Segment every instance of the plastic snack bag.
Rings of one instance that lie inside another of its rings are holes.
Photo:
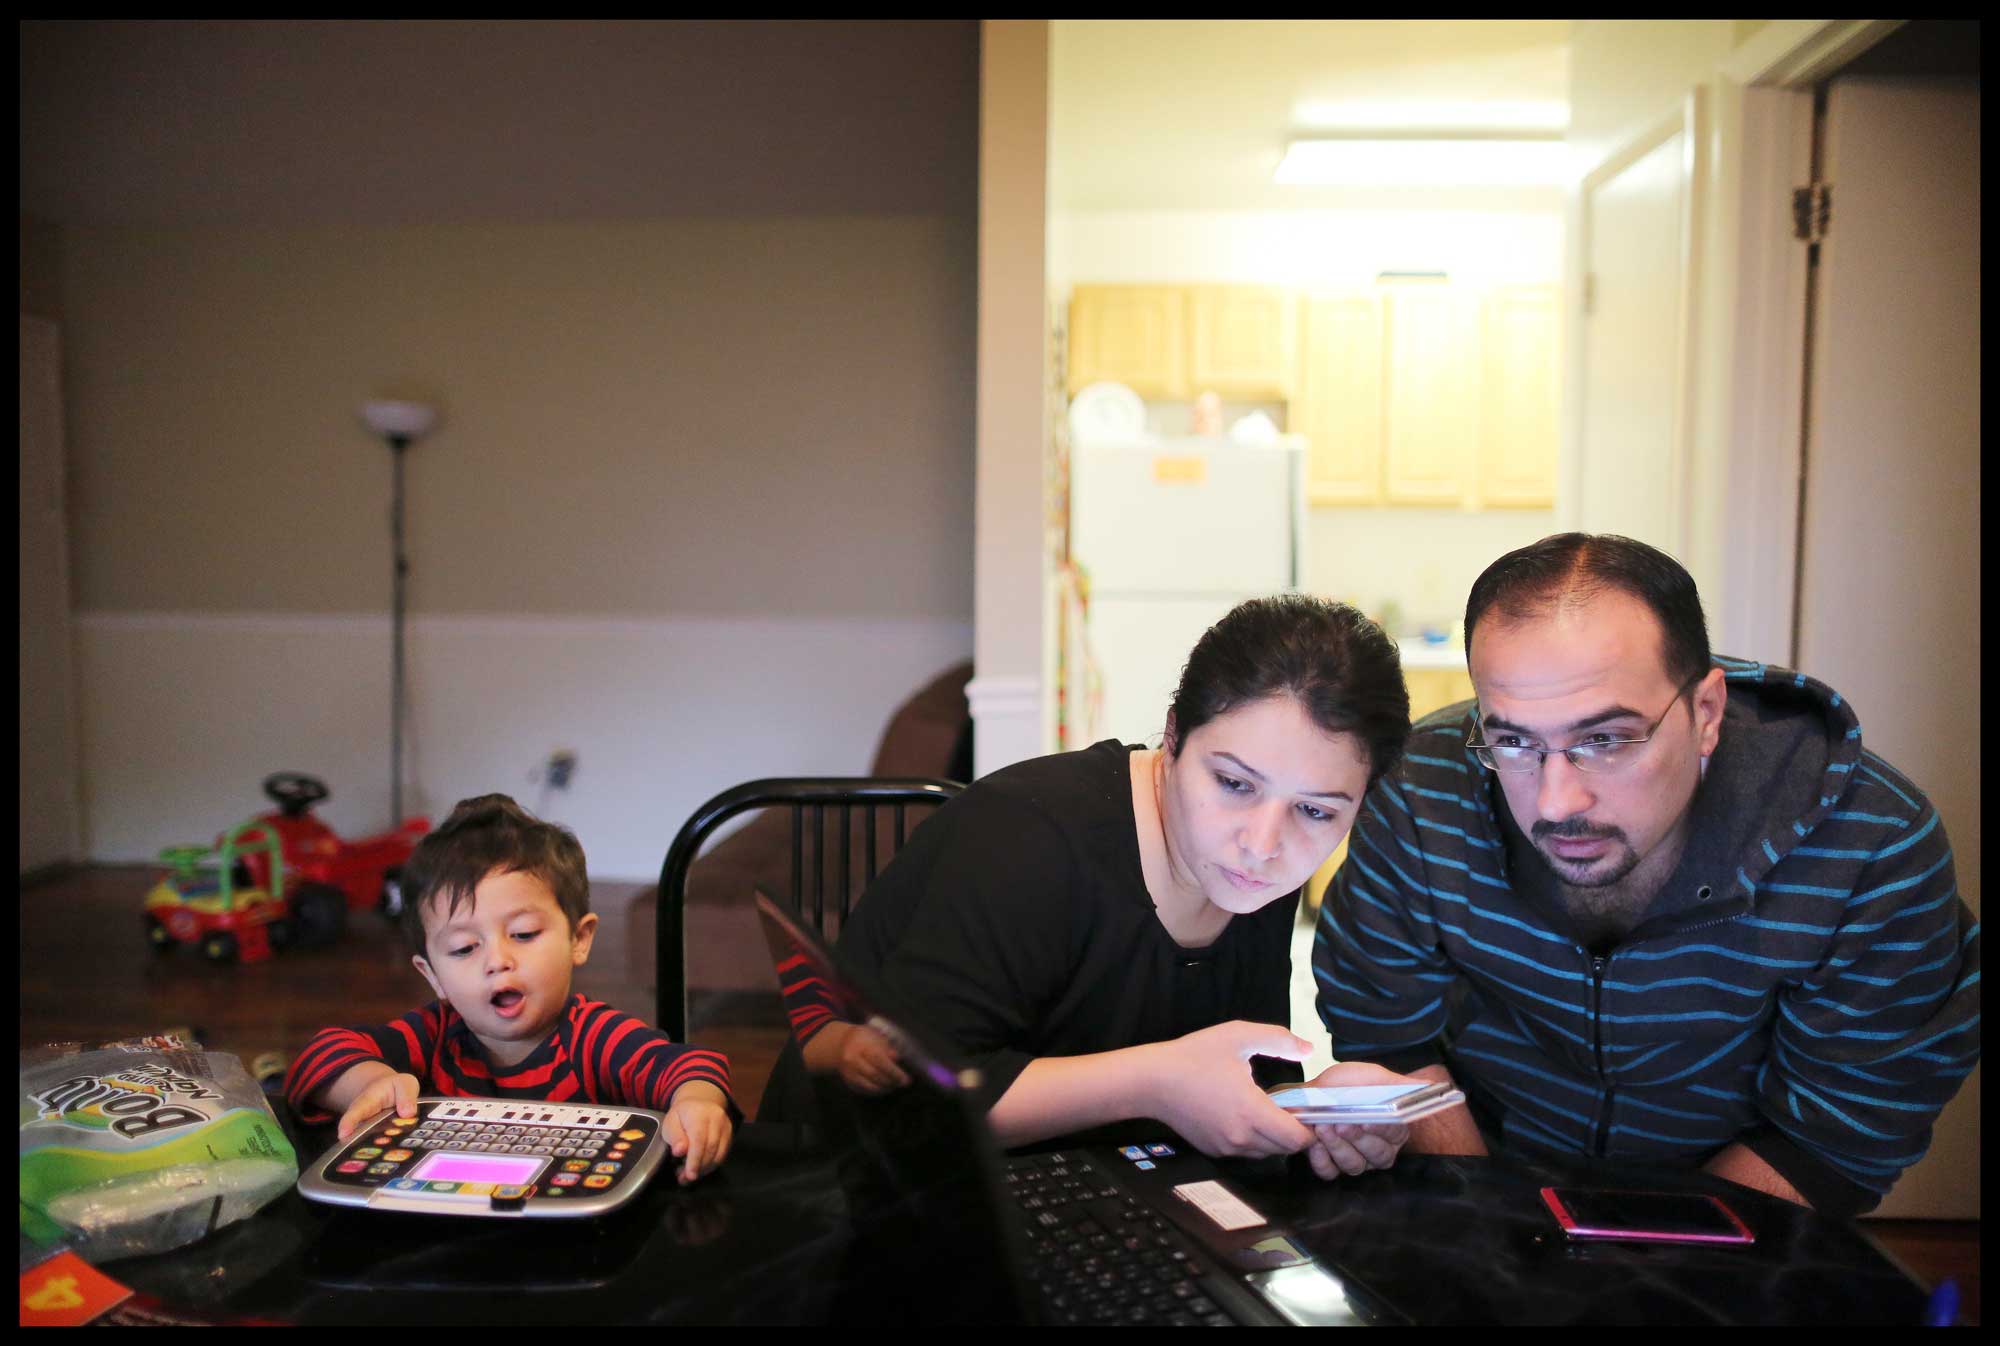
[[[291,1186],[297,1175],[297,1158],[262,1092],[234,1055],[191,1049],[177,1038],[160,1037],[99,1044],[61,1044],[23,1054],[20,1073],[20,1202],[23,1233],[45,1240],[56,1231],[89,1262],[159,1252],[199,1240],[214,1229],[246,1217]]]

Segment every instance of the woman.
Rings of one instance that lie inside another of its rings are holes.
[[[1260,1085],[1295,1079],[1312,1046],[1288,1031],[1290,946],[1301,886],[1346,836],[1368,786],[1399,758],[1410,721],[1397,647],[1375,624],[1348,606],[1290,594],[1243,603],[1206,632],[1188,659],[1157,750],[1115,742],[1015,764],[977,782],[920,828],[869,889],[839,938],[840,953],[934,1035],[979,1067],[998,1140],[1010,1147],[1137,1117],[1158,1118],[1209,1155],[1273,1155],[1307,1150],[1320,1177],[1388,1165],[1407,1134],[1401,1126],[1307,1128],[1268,1100]],[[867,1093],[907,1082],[887,1041],[865,1025],[831,1022],[806,1044],[805,1065]],[[1375,1066],[1335,1065],[1317,1083],[1372,1083],[1397,1078]]]

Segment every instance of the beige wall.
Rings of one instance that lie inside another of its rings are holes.
[[[357,422],[359,402],[383,394],[433,398],[445,409],[442,429],[410,451],[408,520],[414,612],[875,614],[967,618],[971,609],[973,223],[963,217],[893,216],[268,230],[71,229],[64,245],[79,608],[100,611],[379,612],[388,601],[389,452]]]
[[[1306,589],[1321,595],[1352,602],[1371,614],[1381,615],[1391,603],[1401,610],[1400,636],[1431,624],[1447,630],[1463,615],[1466,597],[1479,574],[1501,555],[1561,530],[1552,510],[1490,510],[1478,511],[1386,507],[1324,508],[1310,510],[1307,528]]]
[[[61,320],[60,252],[61,242],[60,231],[54,226],[24,214],[19,220],[20,312],[55,321]]]
[[[445,421],[408,459],[411,602],[405,805],[435,815],[465,794],[505,789],[575,829],[600,877],[653,875],[676,825],[708,794],[755,775],[860,773],[897,702],[971,649],[978,30],[974,22],[575,21],[26,23],[22,32],[22,212],[61,227],[22,230],[22,302],[62,308],[86,856],[127,861],[207,836],[262,806],[256,781],[277,768],[317,773],[334,789],[322,812],[345,835],[389,821],[389,452],[357,423],[358,403],[382,395],[436,400]],[[570,790],[544,796],[533,772],[558,747],[580,754]]]
[[[1741,41],[1736,20],[1577,20],[1573,25],[1570,50],[1570,123],[1566,137],[1585,172],[1679,106],[1693,86],[1711,77],[1717,63]]]

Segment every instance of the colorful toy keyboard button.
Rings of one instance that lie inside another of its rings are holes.
[[[400,1163],[413,1157],[414,1152],[408,1149],[399,1148],[388,1150],[383,1156],[384,1160],[391,1163]]]
[[[1137,1145],[1129,1145],[1122,1148],[1120,1153],[1129,1160],[1137,1161],[1144,1160],[1147,1156],[1145,1148]]]
[[[386,1185],[392,1190],[401,1191],[421,1191],[424,1185],[421,1181],[404,1178],[394,1180]]]
[[[563,1171],[567,1173],[579,1173],[588,1172],[591,1166],[589,1161],[578,1159],[565,1160],[562,1166]]]
[[[1140,1170],[1145,1170],[1149,1171],[1154,1169],[1158,1166],[1154,1162],[1148,1159],[1141,1159],[1135,1163],[1135,1167]]]
[[[460,1195],[469,1196],[491,1196],[498,1185],[490,1183],[460,1183],[458,1190]]]
[[[350,1160],[337,1165],[337,1171],[343,1173],[358,1173],[363,1171],[368,1167],[364,1160]]]
[[[606,1161],[596,1163],[592,1171],[596,1174],[617,1174],[623,1166],[619,1163]]]
[[[375,1146],[368,1146],[356,1149],[352,1153],[352,1158],[360,1160],[372,1160],[378,1158],[382,1153],[382,1149]]]
[[[395,1124],[406,1127],[414,1126],[418,1120],[415,1116],[404,1117],[399,1116],[393,1119]]]
[[[599,1174],[593,1174],[583,1179],[583,1186],[591,1188],[601,1188],[608,1187],[613,1181],[611,1176]]]
[[[626,1141],[632,1141],[644,1138],[645,1131],[637,1129],[626,1129],[618,1133],[618,1139]]]
[[[576,1186],[582,1180],[581,1176],[575,1173],[566,1172],[553,1175],[551,1179],[552,1186],[559,1188]]]
[[[508,1185],[497,1185],[491,1196],[501,1200],[517,1200],[526,1196],[529,1190],[526,1186],[506,1184]]]
[[[378,1176],[392,1174],[397,1171],[399,1165],[392,1163],[379,1161],[368,1165],[367,1173]]]
[[[459,1189],[460,1185],[457,1181],[433,1180],[426,1184],[425,1190],[432,1193],[456,1193]]]
[[[394,1140],[394,1136],[387,1134],[374,1136],[373,1141],[374,1146],[386,1146],[392,1144]]]
[[[1151,1143],[1146,1146],[1147,1153],[1156,1157],[1169,1157],[1176,1154],[1172,1147],[1163,1143]]]

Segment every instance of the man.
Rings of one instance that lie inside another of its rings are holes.
[[[1414,728],[1405,761],[1371,792],[1321,914],[1314,955],[1319,1007],[1338,1059],[1363,1059],[1465,1088],[1472,1105],[1414,1125],[1407,1148],[1445,1154],[1535,1150],[1690,1166],[1844,1217],[1872,1208],[1928,1146],[1931,1122],[1978,1060],[1978,927],[1956,892],[1951,852],[1938,815],[1917,788],[1864,746],[1857,716],[1838,694],[1802,674],[1711,655],[1694,582],[1670,556],[1626,538],[1565,533],[1501,557],[1475,582],[1464,619],[1475,699],[1427,717]]]

